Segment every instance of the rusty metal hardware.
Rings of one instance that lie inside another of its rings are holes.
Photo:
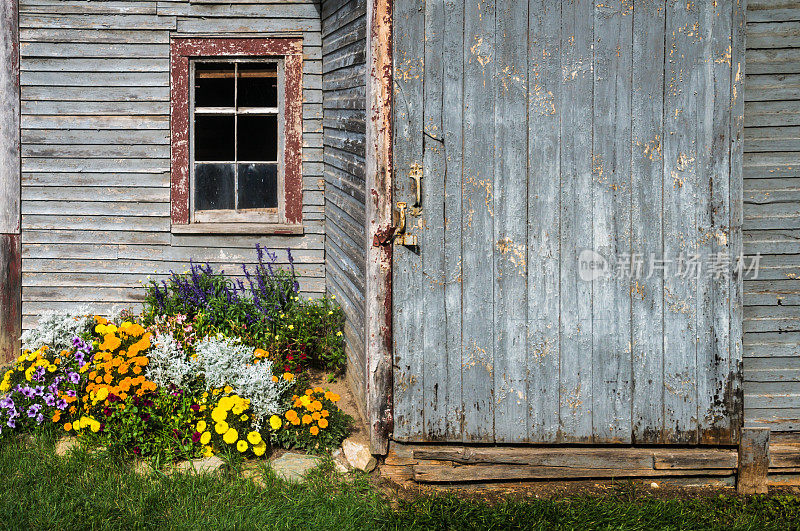
[[[422,209],[421,203],[422,187],[421,181],[423,174],[422,168],[419,164],[415,164],[412,168],[410,174],[410,178],[415,182],[415,202],[411,205],[410,214],[417,217],[421,215]]]
[[[413,246],[417,246],[417,236],[405,233],[407,224],[406,218],[406,214],[408,206],[406,202],[397,202],[397,210],[395,213],[396,218],[393,237],[393,241],[395,245]]]

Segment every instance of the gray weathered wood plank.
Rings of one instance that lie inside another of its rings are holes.
[[[528,198],[528,181],[519,177],[528,173],[528,132],[526,127],[529,59],[527,47],[519,44],[528,40],[529,20],[528,6],[512,0],[496,0],[495,59],[495,75],[494,144],[495,148],[493,197],[494,229],[492,240],[494,247],[494,420],[494,436],[496,443],[527,441],[528,390],[527,385],[527,304],[528,248],[527,236]]]
[[[561,42],[561,6],[545,0],[540,0],[529,3],[530,50],[528,60],[528,150],[529,165],[527,200],[528,204],[527,255],[527,307],[528,326],[526,390],[528,406],[526,433],[529,440],[543,443],[556,442],[559,432],[559,385],[555,385],[560,363],[560,303],[559,276],[560,266],[561,120],[562,108],[569,104],[562,100]]]
[[[631,255],[631,214],[632,200],[631,180],[632,110],[631,106],[633,45],[633,6],[623,0],[594,6],[593,78],[592,183],[592,226],[593,250],[615,265]],[[592,388],[591,394],[592,437],[595,442],[629,443],[631,439],[632,384],[631,341],[631,286],[627,275],[611,274],[594,278],[592,286]]]

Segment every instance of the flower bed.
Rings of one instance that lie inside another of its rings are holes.
[[[113,317],[92,316],[79,309],[65,313],[50,313],[42,317],[37,327],[23,334],[23,351],[0,383],[0,436],[37,430],[59,429],[106,448],[114,455],[150,457],[161,462],[219,454],[261,457],[274,445],[322,454],[340,445],[352,420],[335,405],[340,397],[319,387],[307,388],[307,371],[312,368],[341,372],[344,362],[342,332],[343,316],[332,297],[312,301],[301,297],[290,254],[288,271],[276,267],[277,255],[257,246],[258,265],[252,273],[243,265],[244,280],[235,281],[210,267],[192,264],[185,273],[173,273],[167,281],[147,283],[144,309],[138,316],[126,311]]]

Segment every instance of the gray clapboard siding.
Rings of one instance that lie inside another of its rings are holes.
[[[348,325],[345,330],[346,348],[348,360],[348,377],[363,413],[366,390],[366,361],[364,357],[364,305],[366,242],[364,161],[365,147],[365,94],[366,4],[364,0],[323,0],[319,5],[322,27],[321,58],[323,118],[322,131],[325,189],[326,273],[327,291],[336,296],[347,317]]]
[[[187,0],[173,2],[57,0],[23,0],[21,4],[21,83],[22,110],[24,270],[23,309],[25,326],[31,326],[34,314],[49,308],[67,308],[78,302],[98,302],[96,312],[140,301],[139,283],[146,275],[163,276],[171,270],[184,271],[190,259],[207,261],[233,275],[241,275],[240,262],[253,266],[256,242],[279,251],[281,265],[288,266],[285,249],[292,248],[303,293],[314,296],[325,292],[323,152],[322,139],[322,42],[318,8],[313,0],[298,0],[234,6],[198,5]],[[170,234],[169,37],[178,29],[184,34],[300,35],[304,38],[303,117],[304,236],[279,236]]]
[[[585,251],[593,249],[615,266],[633,252],[670,260],[697,253],[705,260],[721,252],[738,252],[740,244],[741,144],[744,45],[742,4],[734,0],[711,2],[535,2],[418,0],[394,4],[394,201],[414,201],[413,173],[422,172],[422,213],[408,217],[409,230],[419,238],[419,249],[394,246],[394,438],[399,440],[498,443],[615,443],[730,444],[737,442],[740,423],[741,291],[732,266],[722,278],[702,278],[692,282],[667,273],[628,278],[625,271],[587,279]],[[779,179],[792,176],[788,158],[754,157],[761,179],[780,167]],[[772,260],[772,276],[792,270],[793,264]],[[747,323],[757,323],[760,316],[747,314]]]
[[[800,425],[800,391],[798,387],[797,362],[800,351],[800,212],[800,146],[797,116],[800,111],[800,94],[797,75],[800,70],[800,43],[797,38],[800,19],[798,6],[789,2],[771,2],[764,0],[749,0],[747,16],[747,67],[745,119],[744,250],[746,255],[760,254],[763,266],[757,278],[746,278],[744,285],[744,378],[745,422],[747,426],[766,426],[775,431],[796,430]]]

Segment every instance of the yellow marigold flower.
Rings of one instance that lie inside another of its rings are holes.
[[[226,421],[227,415],[227,411],[219,407],[212,409],[211,417],[217,423]]]
[[[310,428],[310,432],[312,436],[314,436],[318,435],[319,431],[319,429],[317,426],[313,426]]]
[[[218,407],[227,412],[228,411],[232,408],[233,408],[235,404],[233,399],[230,397],[226,396],[226,397],[221,398],[218,404]]]
[[[300,398],[301,403],[304,407],[308,408],[310,407],[311,401],[309,395],[305,395]]]
[[[241,421],[247,421],[249,418],[249,416],[245,414],[243,415],[241,415],[240,418]]]
[[[96,433],[98,432],[100,428],[100,424],[99,422],[95,420],[90,424],[90,428],[92,432]]]
[[[246,409],[246,405],[239,403],[234,406],[231,410],[231,412],[235,415],[239,415],[243,413]]]
[[[293,380],[294,376],[293,374],[289,372],[285,372],[283,375],[283,379],[286,381],[290,381]]]
[[[247,434],[247,439],[251,444],[256,445],[262,441],[262,436],[257,431],[252,431]],[[271,426],[273,419],[277,419],[280,423],[280,418],[274,415],[270,420]]]
[[[239,452],[242,453],[246,452],[249,447],[246,441],[240,439],[237,443],[236,447]]]
[[[304,416],[303,414],[302,420],[303,424],[309,424],[312,422],[312,418],[310,415],[306,414]]]
[[[97,400],[101,401],[104,400],[108,397],[109,393],[109,389],[105,387],[101,387],[97,392]]]
[[[229,427],[227,423],[225,422],[219,422],[215,425],[215,429],[216,433],[221,435],[226,433],[228,431]]]
[[[324,429],[328,427],[328,422],[325,418],[321,418],[320,420],[319,418],[318,424],[320,428]]]
[[[219,394],[221,390],[217,388],[216,388],[212,390],[212,394],[215,395]]]
[[[231,386],[227,385],[224,387],[224,391],[227,395],[227,393],[231,393],[233,390],[233,388]]]
[[[238,433],[235,428],[230,428],[223,434],[223,439],[227,444],[231,444],[235,443],[238,439]]]
[[[263,440],[260,444],[256,445],[253,447],[253,451],[255,455],[260,457],[261,456],[265,453],[266,449],[266,444]]]
[[[270,425],[273,430],[277,430],[281,428],[282,424],[282,420],[277,415],[273,415],[270,419]]]
[[[204,431],[206,432],[203,432],[200,439],[200,443],[204,445],[207,445],[210,441],[212,436],[210,432],[208,431]]]
[[[210,446],[205,446],[203,450],[203,456],[206,457],[211,457],[213,454],[214,453],[212,447]]]
[[[207,430],[207,424],[205,420],[200,420],[196,425],[196,430],[201,433]]]

